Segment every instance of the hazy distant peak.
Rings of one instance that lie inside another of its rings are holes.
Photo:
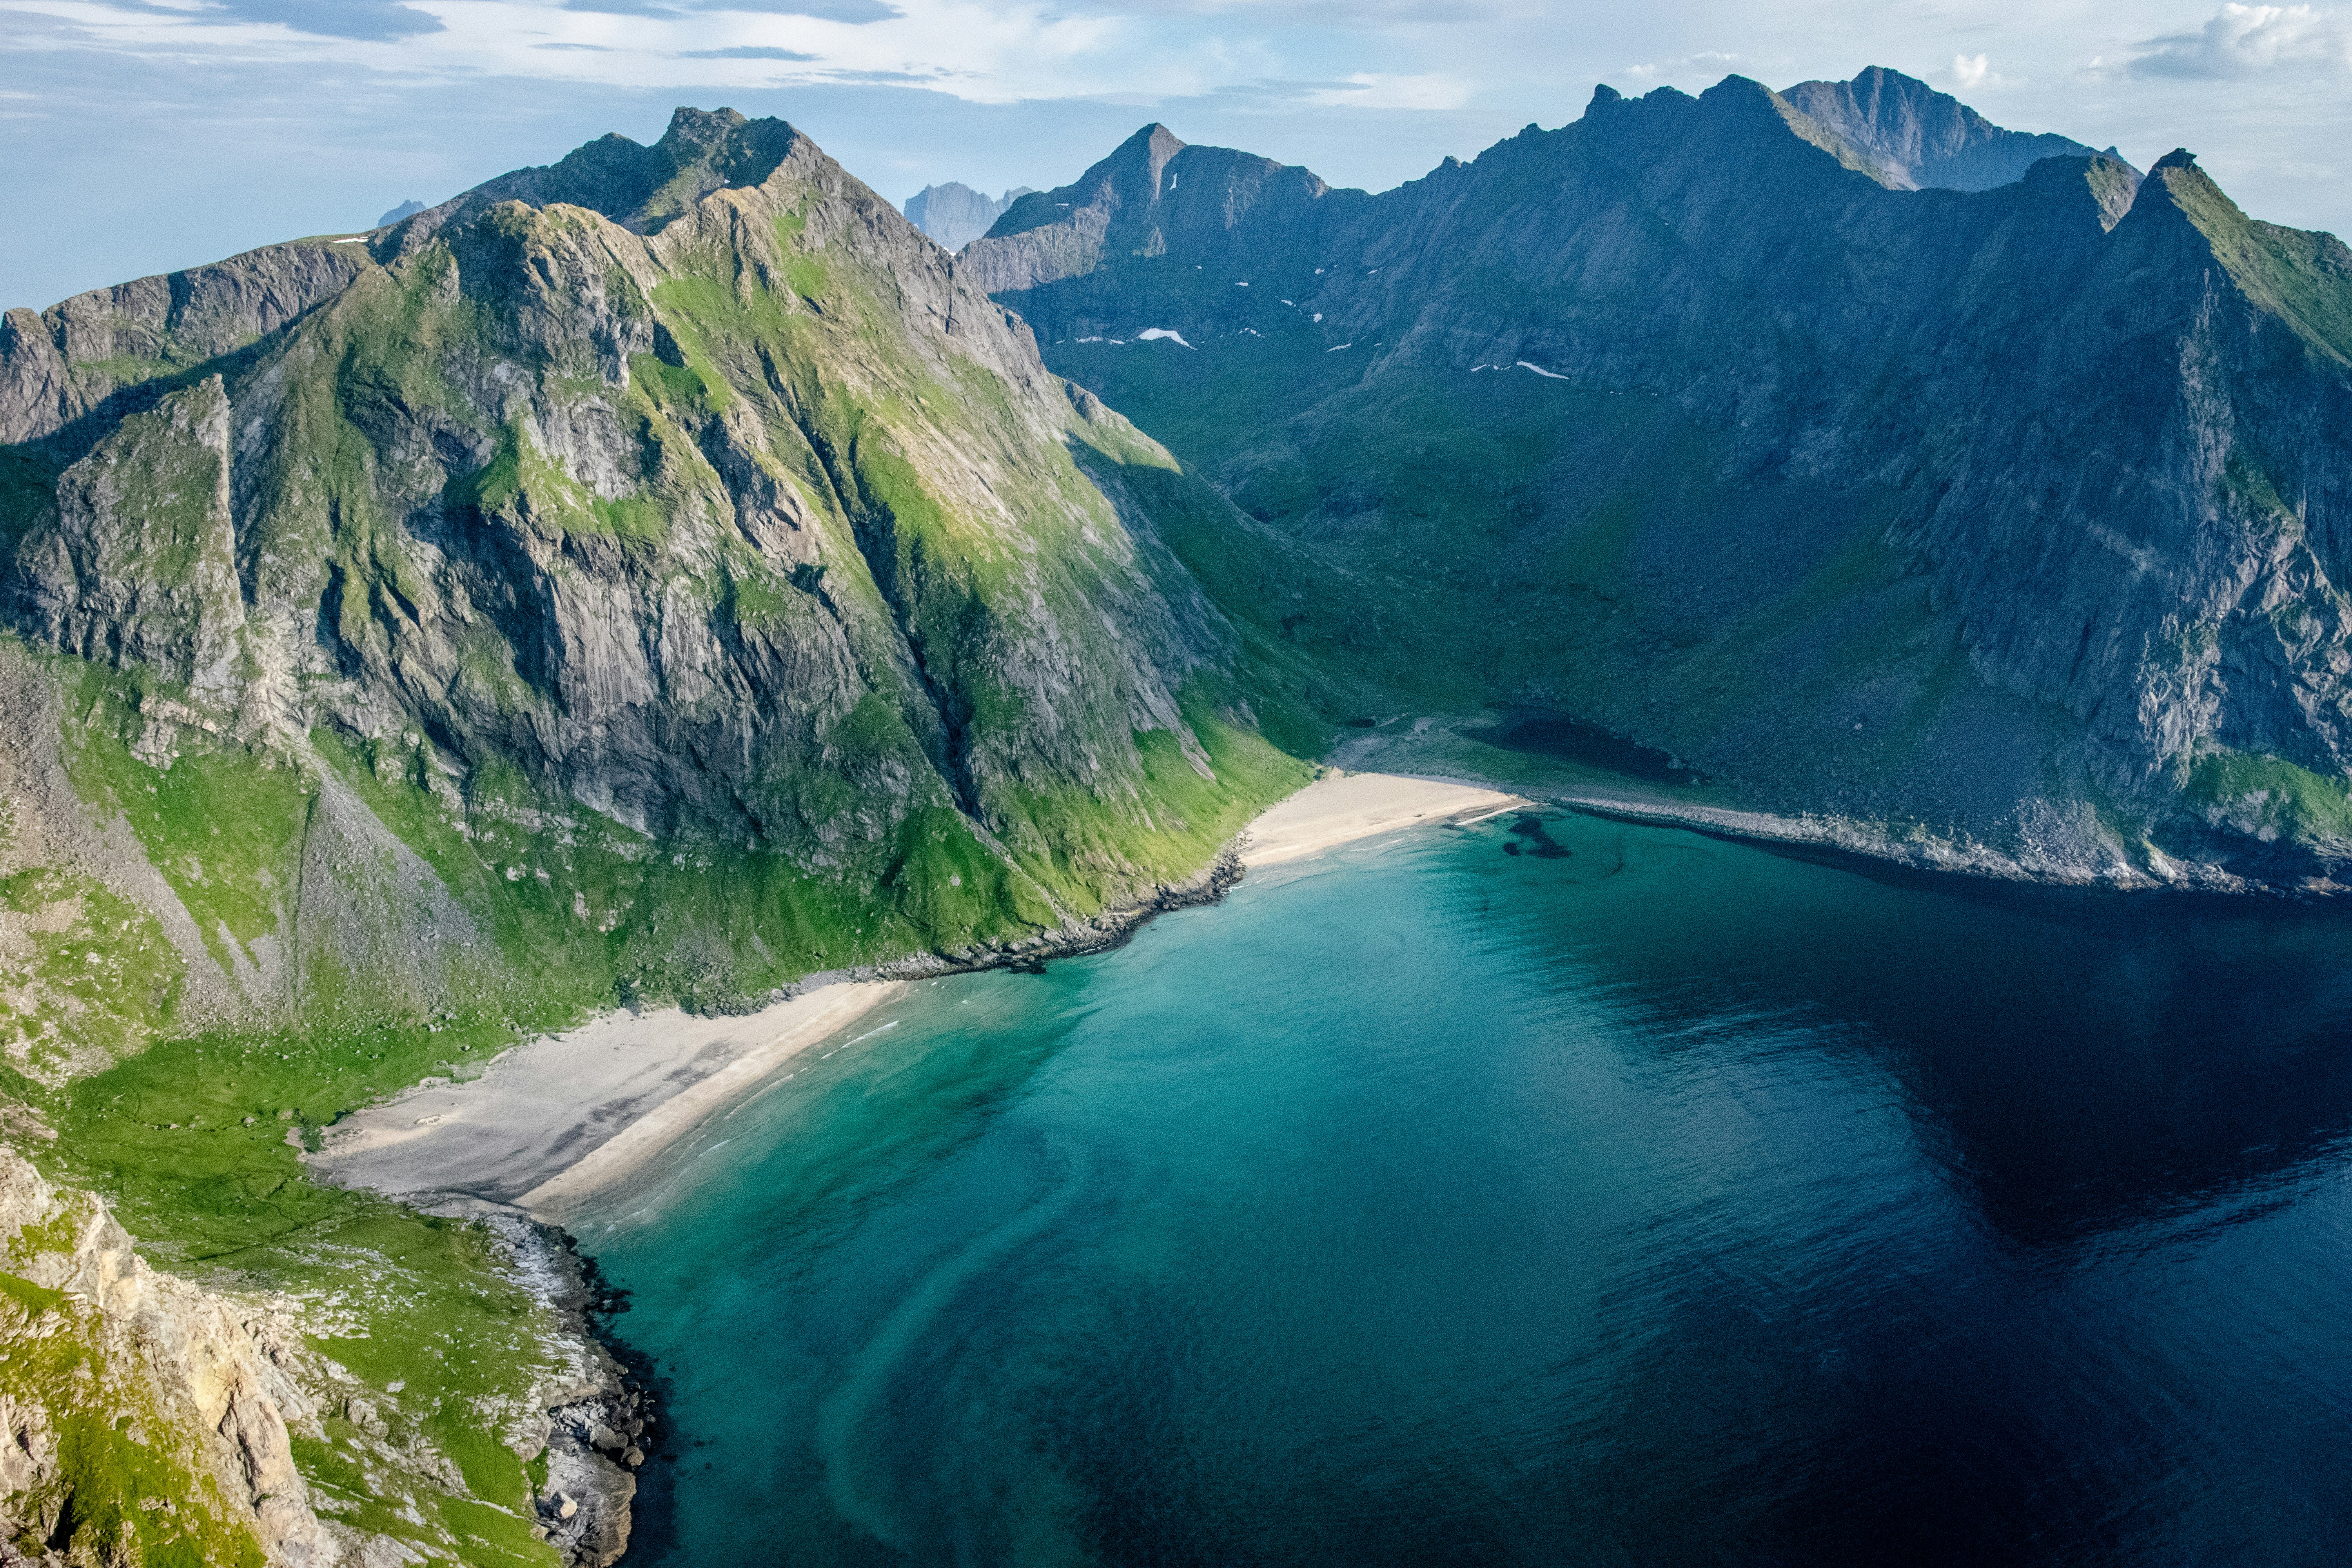
[[[951,253],[982,235],[1019,198],[1033,193],[1034,187],[1014,186],[994,198],[956,181],[928,185],[907,201],[903,209],[910,222]]]
[[[1885,68],[1872,66],[1846,82],[1805,81],[1780,95],[1839,138],[1897,188],[1989,189],[2014,183],[2042,157],[2095,157],[2097,150],[2058,134],[2013,132],[1993,124],[1968,105],[1916,79]]]
[[[379,227],[388,226],[415,214],[425,210],[426,205],[419,200],[412,198],[404,201],[380,216],[374,226]]]

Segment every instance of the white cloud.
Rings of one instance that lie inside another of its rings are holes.
[[[1953,79],[1958,86],[1965,89],[1976,88],[1986,83],[1989,72],[1989,57],[1982,52],[1973,56],[1954,55],[1951,69]]]
[[[2307,5],[2248,5],[2225,4],[2200,32],[2163,36],[2145,41],[2127,68],[2137,76],[2214,79],[2239,79],[2287,70],[2336,72],[2352,70],[2352,27],[2341,15]]]
[[[425,25],[397,37],[327,36],[302,24],[299,7],[238,0],[0,0],[0,12],[50,22],[50,43],[146,58],[275,63],[319,61],[438,81],[504,76],[630,89],[703,89],[743,91],[799,86],[868,84],[932,89],[981,104],[1095,96],[1148,102],[1240,89],[1309,108],[1452,111],[1471,100],[1476,84],[1459,74],[1433,70],[1364,70],[1289,84],[1279,79],[1281,61],[1259,43],[1191,30],[1173,48],[1144,4],[1070,5],[1057,0],[892,0],[885,5],[809,5],[815,16],[742,5],[572,6],[560,0],[400,0],[399,8]],[[1409,14],[1421,0],[1397,0],[1391,9]]]
[[[1733,73],[1741,57],[1732,53],[1706,51],[1672,59],[1639,64],[1622,68],[1622,75],[1643,82],[1702,77],[1710,81]]]
[[[409,8],[437,20],[438,29],[396,39],[333,37],[186,2],[169,11],[102,0],[0,0],[0,10],[59,23],[58,43],[153,58],[198,57],[252,61],[328,60],[436,80],[497,75],[586,82],[610,87],[751,89],[829,83],[882,83],[937,89],[982,103],[1112,92],[1129,87],[1133,73],[1119,47],[1131,21],[1023,0],[907,0],[865,21],[740,9],[629,12],[572,9],[554,0],[410,0]],[[1161,60],[1160,79],[1171,96],[1210,90],[1222,74],[1212,53]]]
[[[1453,110],[1467,101],[1474,89],[1472,84],[1450,74],[1391,75],[1360,72],[1337,83],[1317,85],[1304,93],[1304,102],[1316,107],[1343,107],[1381,110]]]

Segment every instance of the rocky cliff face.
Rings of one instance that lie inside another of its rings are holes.
[[[315,1405],[286,1368],[295,1356],[257,1306],[233,1302],[150,1269],[102,1205],[88,1194],[52,1188],[13,1150],[0,1144],[0,1230],[8,1267],[0,1276],[0,1341],[9,1351],[0,1368],[0,1525],[68,1563],[164,1560],[174,1551],[203,1563],[330,1563],[345,1560],[344,1544],[318,1517],[291,1453],[288,1423],[315,1416]]]
[[[1813,93],[1864,144],[1751,81],[1628,100],[1603,88],[1578,123],[1522,135],[1379,197],[1330,191],[1297,170],[1180,187],[1213,221],[1160,222],[1148,180],[1187,159],[1144,132],[1052,201],[1075,205],[1034,231],[1018,208],[959,260],[1033,323],[1056,368],[1097,388],[1203,468],[1276,537],[1297,599],[1274,629],[1328,669],[1361,669],[1402,645],[1388,701],[1559,704],[1696,763],[1753,802],[1871,818],[1890,832],[1990,839],[2058,875],[2326,882],[2352,846],[2347,805],[2344,427],[2352,363],[2352,260],[2338,241],[2250,220],[2181,153],[2141,178],[2107,155],[2046,159],[1988,191],[1914,189],[1935,146],[2015,147],[1882,77]],[[1166,250],[1087,239],[1139,232],[1147,216]],[[1139,338],[1145,328],[1181,330],[1192,354]]]

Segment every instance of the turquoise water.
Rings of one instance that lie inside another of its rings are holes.
[[[1680,833],[1558,816],[1410,836],[1249,879],[1223,905],[1162,917],[1116,953],[923,985],[669,1158],[638,1189],[576,1227],[635,1306],[616,1326],[669,1380],[670,1447],[653,1465],[635,1561],[677,1564],[1248,1564],[2340,1562],[2352,1503],[2351,924],[2311,909],[2031,894],[1880,879]]]

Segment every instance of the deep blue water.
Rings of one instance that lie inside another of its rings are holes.
[[[1555,855],[1507,820],[1370,845],[1248,880],[1223,905],[1161,918],[1116,953],[924,985],[673,1156],[641,1187],[576,1227],[635,1305],[617,1326],[671,1381],[672,1446],[649,1486],[639,1561],[668,1564],[2325,1563],[2352,1555],[2352,922],[2312,908],[2036,894],[1882,879],[1675,832],[1551,816]]]

